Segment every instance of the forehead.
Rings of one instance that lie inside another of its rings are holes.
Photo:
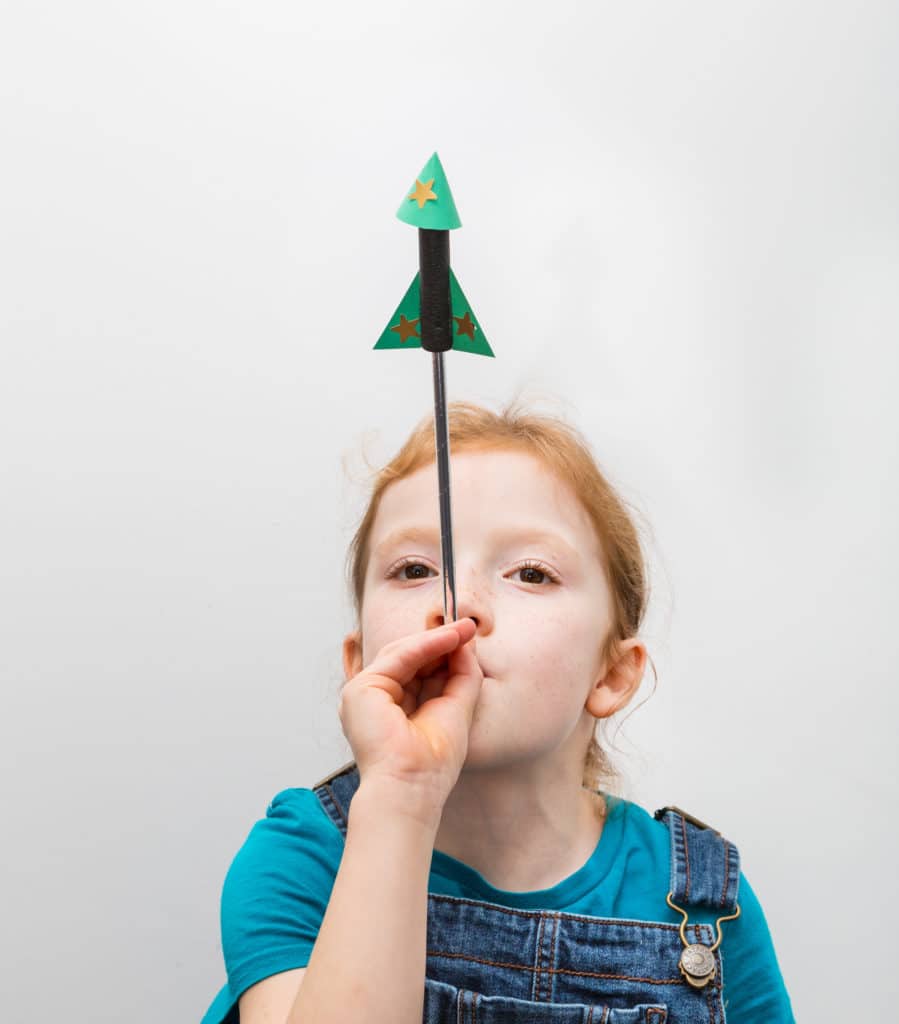
[[[578,550],[599,549],[593,525],[583,505],[571,487],[537,456],[519,450],[474,450],[451,454],[450,482],[454,533],[472,529],[487,529],[491,524],[537,529],[550,529],[559,534]],[[439,523],[438,485],[436,464],[432,463],[392,483],[383,492],[371,533],[371,549],[388,533],[398,529]]]

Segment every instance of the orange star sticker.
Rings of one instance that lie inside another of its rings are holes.
[[[438,197],[433,191],[431,187],[435,179],[432,179],[424,184],[416,178],[415,189],[407,198],[418,202],[419,209],[422,209],[428,200],[436,201]]]
[[[471,319],[469,311],[466,311],[463,317],[452,316],[457,325],[457,336],[466,335],[474,342],[474,338],[475,324]]]
[[[421,338],[417,331],[417,325],[420,319],[409,320],[401,313],[399,325],[390,326],[390,330],[398,333],[401,343],[405,343],[410,337]]]

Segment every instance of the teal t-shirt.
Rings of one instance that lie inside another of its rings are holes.
[[[328,902],[342,856],[344,837],[325,812],[311,788],[290,788],[277,793],[235,856],[224,880],[221,904],[221,935],[227,980],[202,1019],[202,1024],[237,1024],[237,1000],[250,986],[280,971],[307,966]],[[683,917],[665,903],[670,887],[669,828],[636,803],[607,795],[609,812],[595,851],[581,868],[548,890],[513,892],[493,888],[479,872],[439,850],[433,851],[428,891],[443,895],[460,896],[526,910],[543,909],[597,917],[680,923]],[[740,874],[738,897],[741,917],[722,923],[723,996],[728,1024],[794,1024],[794,1017],[763,911],[744,874]],[[717,914],[689,907],[690,922],[715,922]]]

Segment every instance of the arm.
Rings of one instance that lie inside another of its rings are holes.
[[[745,876],[741,873],[739,887],[740,918],[723,926],[735,925],[729,937],[726,930],[722,948],[723,968],[723,995],[728,1024],[756,1024],[760,1021],[770,1024],[794,1024],[795,1019],[790,999],[781,972],[773,942],[761,904]]]
[[[425,801],[409,803],[408,794],[386,788],[367,788],[363,782],[352,799],[344,851],[326,912],[304,976],[281,988],[282,1005],[266,1007],[271,1016],[257,1018],[296,1024],[339,1024],[357,1017],[371,1024],[420,1024],[424,1000],[427,924],[427,886],[432,854],[442,807]],[[241,1024],[254,1024],[252,1015],[245,1018],[241,1002]]]
[[[354,751],[362,778],[351,802],[345,842],[341,845],[339,866],[306,956],[295,949],[290,957],[284,955],[284,943],[267,947],[280,953],[280,970],[265,971],[270,983],[247,1000],[259,1010],[251,1024],[336,1024],[358,1015],[369,1024],[420,1024],[424,1006],[427,927],[427,886],[434,845],[447,794],[452,790],[466,755],[473,710],[484,679],[472,647],[476,622],[470,617],[401,638],[383,646],[373,662],[346,682],[338,709],[342,727]],[[293,919],[270,909],[262,928],[252,926],[263,898],[258,885],[242,894],[247,912],[227,915],[223,898],[223,940],[231,988],[246,995],[263,967],[240,947],[258,947],[261,939],[297,930]],[[264,861],[256,881],[274,891],[285,866]],[[308,929],[308,899],[296,898],[300,883],[294,870],[286,883],[289,899],[297,903]],[[238,941],[227,942],[226,917],[236,917]],[[306,974],[272,980],[274,975],[304,968]],[[238,954],[228,958],[230,944]]]

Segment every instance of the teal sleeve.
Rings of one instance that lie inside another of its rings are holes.
[[[233,1019],[232,1009],[246,989],[265,978],[283,971],[306,966],[327,907],[342,852],[343,837],[324,814],[313,791],[305,789],[288,789],[277,794],[270,803],[264,819],[257,821],[231,863],[224,882],[221,900],[221,937],[228,982],[204,1020],[204,1024]]]
[[[770,932],[761,906],[745,875],[741,873],[738,890],[738,902],[741,912],[740,917],[733,921],[726,921],[721,924],[722,933],[723,995],[727,1024],[795,1024],[791,1003],[781,973]]]

